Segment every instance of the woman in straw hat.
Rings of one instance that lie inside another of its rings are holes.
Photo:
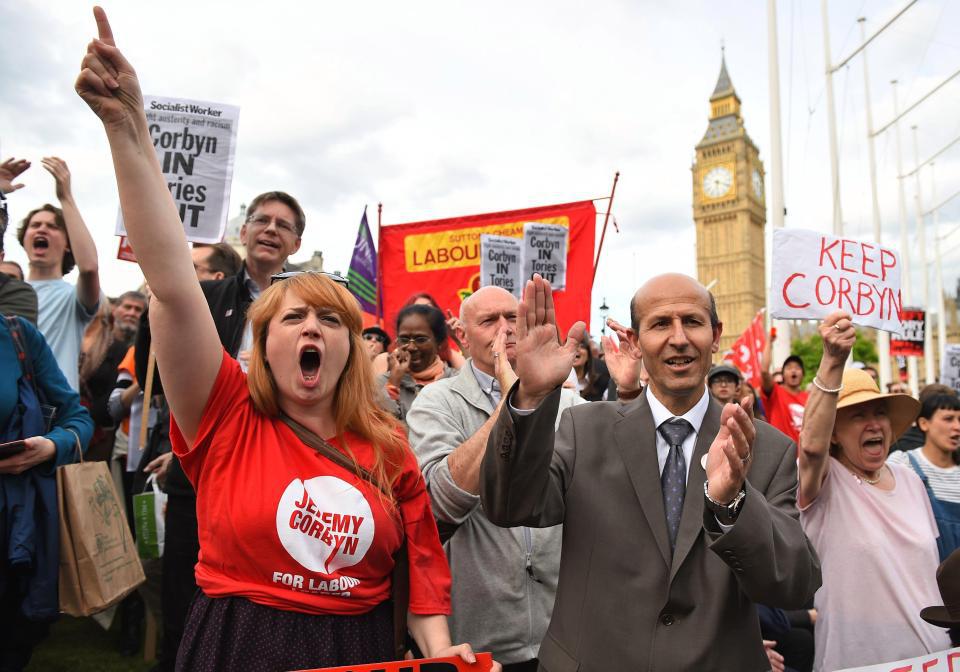
[[[815,670],[836,670],[909,658],[950,647],[946,632],[919,619],[920,609],[939,598],[935,577],[938,562],[936,525],[922,482],[910,469],[885,463],[891,443],[911,425],[919,410],[919,402],[905,394],[881,394],[874,380],[864,371],[843,368],[857,336],[849,314],[835,311],[820,325],[824,352],[805,411],[800,440],[798,501],[802,524],[822,561],[823,585],[816,595]]]

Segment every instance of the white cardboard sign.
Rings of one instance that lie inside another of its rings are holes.
[[[149,133],[169,189],[178,209],[188,241],[216,244],[222,240],[227,220],[236,147],[239,107],[223,104],[145,95],[144,103]],[[117,219],[116,235],[126,235],[121,212]]]
[[[536,272],[545,279],[549,281],[554,292],[565,290],[568,237],[569,231],[565,226],[529,222],[524,224],[523,249],[524,253],[523,266],[523,280],[531,279]]]
[[[843,310],[851,314],[854,323],[899,334],[901,330],[901,268],[898,252],[869,242],[837,237],[814,231],[795,229],[776,229],[773,236],[772,287],[772,317],[786,319],[822,319],[834,311]]]
[[[960,344],[946,344],[941,362],[940,383],[951,387],[960,394]]]
[[[480,234],[480,253],[481,257],[480,272],[481,276],[480,281],[481,286],[495,286],[503,288],[519,299],[521,297],[523,282],[523,241],[517,238],[490,234]]]

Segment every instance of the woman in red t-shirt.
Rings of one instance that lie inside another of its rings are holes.
[[[103,9],[94,9],[101,38],[90,44],[75,89],[104,123],[115,166],[123,215],[130,241],[154,294],[151,318],[154,350],[175,424],[171,430],[172,444],[197,492],[200,553],[196,570],[199,592],[190,610],[176,669],[205,670],[281,670],[378,662],[393,658],[392,608],[389,601],[395,552],[406,542],[410,582],[408,618],[409,631],[427,657],[457,655],[471,662],[474,657],[468,644],[452,646],[445,614],[449,613],[450,577],[418,466],[396,421],[376,404],[374,384],[361,335],[361,315],[356,301],[345,288],[321,274],[305,274],[276,282],[248,309],[254,340],[248,377],[223,350],[210,312],[194,273],[180,218],[160,169],[135,72],[116,47]],[[301,235],[282,220],[295,221],[284,204],[272,204],[271,221],[256,233],[282,249],[282,238]],[[352,461],[345,467],[300,441],[286,421],[291,420],[326,440]]]

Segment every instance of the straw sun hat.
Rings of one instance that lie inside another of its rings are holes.
[[[920,402],[907,394],[882,394],[873,378],[865,370],[849,368],[844,371],[842,382],[842,389],[839,394],[837,405],[837,410],[881,399],[886,401],[887,412],[890,419],[892,432],[892,440],[899,438],[912,424],[918,415],[921,407]]]

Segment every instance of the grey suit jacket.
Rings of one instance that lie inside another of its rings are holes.
[[[802,608],[821,584],[819,560],[801,528],[796,503],[797,476],[795,443],[768,425],[759,421],[743,507],[735,525],[724,535],[703,500],[704,470],[700,463],[719,429],[721,406],[712,400],[701,427],[690,467],[676,550],[670,551],[660,486],[653,420],[645,395],[628,404],[601,401],[565,410],[557,434],[552,430],[559,396],[555,391],[531,416],[501,413],[489,440],[481,471],[481,499],[489,519],[500,525],[564,525],[559,585],[552,618],[539,655],[542,670],[549,672],[677,671],[681,670],[750,672],[770,669],[763,650],[754,602],[785,608]]]

